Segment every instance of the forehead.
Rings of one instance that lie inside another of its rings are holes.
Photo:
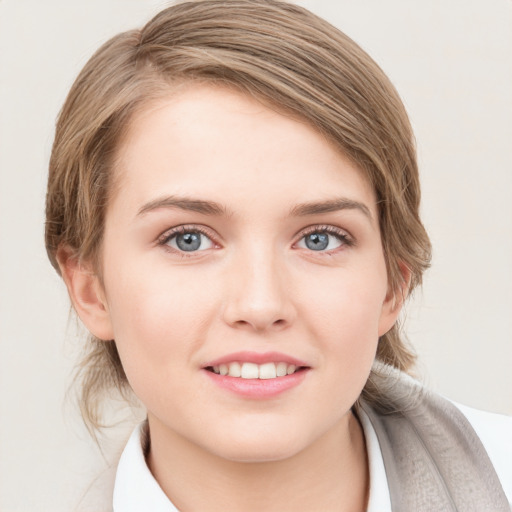
[[[283,205],[290,203],[302,203],[312,200],[330,199],[329,195],[343,193],[368,202],[370,210],[376,208],[373,189],[360,169],[329,140],[308,123],[278,111],[238,91],[222,87],[200,84],[189,84],[172,92],[166,97],[147,105],[134,116],[118,149],[115,169],[118,185],[116,195],[130,192],[139,203],[169,193],[206,197],[222,203],[261,199],[260,194],[268,199],[281,197]]]

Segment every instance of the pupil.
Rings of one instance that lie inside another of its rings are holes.
[[[329,236],[325,233],[314,233],[307,236],[305,241],[306,245],[309,249],[318,251],[323,250],[328,246],[329,240]]]
[[[201,242],[200,234],[196,233],[186,233],[178,235],[176,239],[176,243],[179,248],[184,251],[193,251],[197,250],[200,246]]]

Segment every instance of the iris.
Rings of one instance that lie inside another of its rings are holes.
[[[318,251],[326,249],[329,243],[329,235],[326,233],[313,233],[305,236],[305,243],[307,247],[312,250]]]
[[[195,251],[200,248],[201,242],[201,233],[183,233],[185,234],[180,234],[176,236],[176,244],[180,250],[185,251]]]

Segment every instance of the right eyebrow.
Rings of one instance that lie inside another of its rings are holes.
[[[228,214],[228,210],[222,205],[216,202],[177,196],[167,196],[155,199],[144,204],[138,211],[137,215],[142,215],[155,210],[163,208],[176,208],[188,211],[192,211],[201,214],[219,216]]]
[[[330,200],[310,203],[303,203],[295,206],[291,211],[291,215],[298,216],[305,216],[321,214],[344,210],[355,210],[362,213],[371,221],[373,221],[371,212],[367,205],[359,201],[357,201],[347,198],[342,197]]]

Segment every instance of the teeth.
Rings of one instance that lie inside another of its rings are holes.
[[[241,366],[238,362],[234,362],[230,364],[229,367],[228,375],[232,377],[241,377]]]
[[[236,377],[246,379],[262,379],[262,380],[282,377],[293,374],[298,368],[294,365],[283,362],[275,363],[271,362],[260,365],[253,363],[249,363],[231,362],[233,363],[217,365],[213,367],[214,373],[224,376]]]
[[[258,379],[259,377],[259,369],[257,364],[251,363],[243,363],[241,369],[241,378],[248,379]]]
[[[289,365],[287,368],[287,373],[288,375],[293,374],[296,370],[296,366],[294,365]]]
[[[275,363],[267,363],[259,366],[259,378],[262,379],[269,379],[276,378],[277,374],[276,373],[276,367]]]
[[[281,377],[287,375],[287,366],[289,366],[285,363],[281,362],[276,365],[276,373],[277,377]]]

